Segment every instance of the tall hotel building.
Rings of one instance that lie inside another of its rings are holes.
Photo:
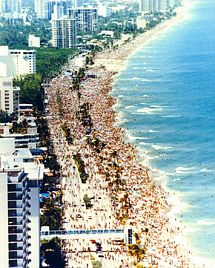
[[[10,49],[6,46],[0,46],[0,77],[12,76],[29,74],[36,73],[36,51],[34,50],[24,50]]]
[[[140,0],[139,3],[139,11],[144,13],[145,14],[152,14],[158,12],[164,13],[168,11],[169,7],[169,0]]]
[[[0,250],[0,268],[7,268],[12,267],[21,268],[25,267],[32,268],[36,268],[40,267],[40,234],[39,211],[39,184],[43,177],[43,165],[35,163],[33,157],[28,149],[15,149],[15,143],[14,139],[10,139],[0,138],[0,198],[1,202],[0,211],[1,218],[0,225],[0,239],[1,243]]]
[[[97,8],[91,7],[76,7],[78,8],[73,8],[70,10],[69,11],[69,16],[74,18],[76,22],[77,32],[88,33],[90,33],[89,34],[97,31],[98,21],[98,12]]]
[[[11,113],[17,112],[19,103],[19,94],[20,88],[14,87],[13,86],[13,79],[12,77],[8,77],[6,78],[0,78],[0,110],[6,111],[9,114],[13,114]]]
[[[51,20],[52,30],[52,45],[53,47],[62,48],[74,48],[76,45],[76,24],[74,19],[72,18],[55,18]]]
[[[9,50],[7,46],[0,46],[0,109],[5,111],[10,114],[17,111],[18,106],[19,102],[19,88],[13,88],[13,77],[19,75],[32,74],[36,72],[36,52],[33,50]]]

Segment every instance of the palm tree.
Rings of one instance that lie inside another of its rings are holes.
[[[135,256],[137,258],[137,262],[140,262],[144,257],[146,253],[146,249],[137,244],[132,244],[127,246],[129,247],[128,251],[128,254],[132,256]]]

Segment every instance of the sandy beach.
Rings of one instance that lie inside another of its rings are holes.
[[[145,267],[155,267],[163,268],[174,267],[191,268],[195,266],[190,262],[190,253],[178,239],[182,231],[168,215],[171,208],[167,201],[169,194],[163,190],[161,186],[157,184],[149,174],[148,169],[139,163],[136,149],[125,140],[124,130],[116,126],[116,113],[113,107],[116,102],[110,95],[116,74],[124,67],[129,56],[161,32],[182,19],[183,14],[181,10],[178,15],[169,21],[164,22],[153,29],[137,37],[129,43],[123,45],[116,50],[103,51],[96,55],[95,64],[89,67],[85,74],[87,78],[82,80],[78,90],[74,88],[71,79],[62,75],[52,80],[46,91],[48,98],[48,107],[49,113],[47,118],[51,136],[61,169],[65,216],[64,221],[65,230],[77,229],[81,230],[102,229],[133,228],[133,242],[146,249],[146,253],[138,262]],[[112,238],[96,238],[101,243],[104,252],[102,258],[97,257],[92,241],[86,237],[79,238],[64,241],[68,259],[68,267],[90,267],[92,257],[101,260],[103,267],[114,268],[134,267],[135,257],[128,254],[126,244],[114,245]],[[70,145],[66,140],[62,125],[70,129],[70,133],[73,141]],[[76,67],[75,60],[71,60],[68,67],[72,70]],[[86,207],[84,201],[87,195],[90,199],[90,207]],[[59,103],[60,98],[61,108]]]

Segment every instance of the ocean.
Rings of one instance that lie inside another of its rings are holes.
[[[176,217],[181,221],[185,227],[184,235],[196,256],[205,260],[210,260],[212,264],[209,268],[215,267],[215,1],[202,0],[185,4],[186,13],[185,17],[162,32],[136,52],[130,57],[125,67],[117,76],[112,95],[117,98],[118,102],[116,106],[119,116],[119,123],[126,131],[128,138],[138,149],[144,163],[152,168],[153,176],[169,190],[176,193],[177,203]]]

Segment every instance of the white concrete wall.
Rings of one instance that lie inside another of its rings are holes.
[[[0,173],[0,198],[1,202],[0,209],[0,242],[1,240],[0,247],[0,268],[8,268],[9,266],[8,251],[9,253],[8,240],[8,206],[7,187],[7,174],[5,173]]]
[[[29,268],[35,268],[39,267],[40,253],[40,225],[39,206],[39,189],[37,188],[29,188],[31,189],[30,194],[29,192],[31,198],[30,201],[31,208],[30,209],[31,214],[29,217],[30,221],[29,226],[31,229],[28,234],[32,237],[29,239],[29,243],[31,243],[31,245],[29,249],[31,251],[31,255],[30,253],[29,257],[31,260],[31,262],[29,264]]]

